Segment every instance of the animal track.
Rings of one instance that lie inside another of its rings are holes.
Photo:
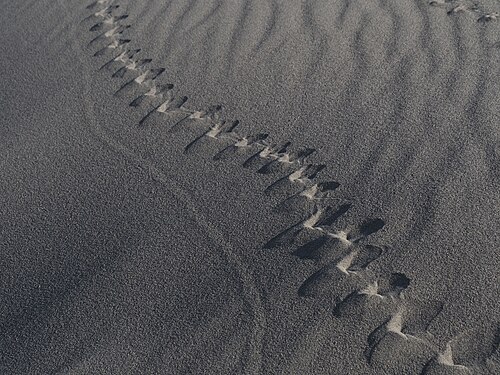
[[[442,304],[438,302],[426,302],[421,305],[429,309],[429,311],[422,311],[426,314],[420,315],[422,312],[421,306],[416,307],[401,304],[393,315],[374,330],[368,337],[365,353],[368,363],[382,372],[387,373],[408,373],[407,367],[407,363],[412,362],[417,362],[419,368],[423,368],[428,359],[432,357],[435,352],[435,346],[430,340],[426,328],[430,323],[442,309]],[[387,358],[393,358],[389,362]]]
[[[264,145],[260,150],[250,157],[243,163],[243,167],[248,168],[253,168],[260,169],[263,165],[263,164],[267,163],[269,159],[278,159],[286,153],[288,147],[290,146],[291,142],[287,142],[280,145]]]
[[[127,50],[122,52],[118,55],[112,58],[106,63],[101,66],[99,70],[108,70],[112,71],[117,70],[124,66],[129,61],[138,53],[142,50],[140,49],[136,49],[132,50]],[[117,49],[127,43],[123,43],[122,45],[116,47]],[[128,44],[131,40],[126,40]]]
[[[320,269],[307,278],[299,288],[299,295],[311,297],[312,296],[329,295],[331,291],[335,289],[335,285],[339,285],[346,278],[350,279],[354,278],[359,280],[351,280],[349,281],[361,282],[364,294],[377,295],[381,297],[399,297],[402,291],[408,287],[409,281],[404,274],[392,274],[388,280],[383,279],[368,283],[368,276],[366,272],[370,264],[380,258],[384,253],[385,249],[381,247],[372,245],[367,245],[363,246],[356,246],[346,249],[341,248],[332,254],[328,254],[318,260],[322,265]],[[336,299],[340,296],[335,295]],[[324,258],[328,258],[325,262]]]
[[[447,373],[468,374],[485,373],[490,370],[490,373],[497,373],[500,368],[500,362],[498,361],[500,352],[500,327],[485,327],[481,329],[471,329],[460,334],[450,340],[443,351],[438,351],[423,369],[422,374],[440,374]]]
[[[364,288],[353,291],[343,299],[335,305],[334,315],[338,317],[343,317],[348,314],[355,315],[360,312],[355,311],[360,307],[365,306],[370,302],[374,300],[377,304],[381,302],[388,303],[399,302],[403,291],[410,285],[410,280],[403,274],[396,273],[388,276],[380,276],[372,282],[367,284]]]
[[[112,3],[113,0],[98,0],[93,2],[86,7],[86,9],[94,9],[95,7],[102,6]],[[118,7],[117,5],[116,7]]]
[[[152,62],[152,59],[146,58],[145,59],[141,59],[133,60],[127,63],[115,71],[112,75],[113,78],[124,78],[125,75],[130,71],[139,71],[143,69],[149,64]],[[134,83],[135,79],[131,81],[130,82],[130,83]]]
[[[113,16],[105,17],[104,20],[93,25],[93,26],[88,30],[92,32],[96,31],[100,31],[108,25],[114,25],[119,22],[129,17],[127,16],[129,15],[122,15],[120,16]]]
[[[231,123],[224,121],[218,121],[214,123],[211,127],[185,147],[184,151],[186,154],[200,149],[206,141],[217,140],[222,138],[231,137],[231,134],[234,134],[236,128],[239,124],[239,120],[236,120]]]
[[[298,168],[279,179],[270,185],[265,189],[265,194],[282,194],[288,190],[296,185],[300,187],[312,187],[313,185],[312,181],[316,178],[319,172],[326,168],[326,164],[308,164],[306,165],[298,166]],[[315,192],[311,190],[309,193],[315,195]]]
[[[235,140],[236,142],[229,145],[224,148],[215,155],[213,156],[213,160],[221,160],[231,156],[240,151],[245,150],[260,142],[264,141],[268,137],[268,133],[259,133],[259,134],[240,137],[238,135]]]
[[[428,5],[441,8],[446,9],[448,15],[452,16],[458,14],[462,13],[466,13],[473,14],[477,16],[477,21],[483,24],[492,21],[497,20],[499,16],[499,12],[490,12],[483,10],[481,6],[477,2],[469,0],[431,0]]]
[[[188,111],[184,106],[188,100],[188,96],[177,96],[172,89],[166,95],[167,98],[159,105],[152,110],[147,113],[139,122],[139,126],[146,126],[148,120],[150,120],[153,115],[166,114],[184,114],[186,117],[183,118],[183,120],[190,116],[193,113]],[[178,126],[178,122],[172,128],[173,131]]]
[[[133,95],[137,90],[141,90],[145,87],[154,87],[154,82],[159,76],[165,72],[165,68],[159,68],[157,69],[149,69],[145,71],[138,76],[130,80],[124,84],[115,92],[115,96],[122,97],[129,97]],[[138,70],[142,68],[151,62],[151,59],[140,59],[137,66],[131,67],[127,66],[126,69],[129,70]],[[115,72],[112,77],[117,77]]]
[[[286,198],[277,205],[273,210],[280,212],[290,212],[296,210],[300,210],[300,212],[308,211],[317,204],[325,201],[331,197],[333,193],[340,185],[340,184],[334,181],[326,181],[317,183],[305,184],[300,191]]]
[[[238,131],[239,120],[231,121],[224,118],[222,106],[218,105],[201,110],[187,108],[188,97],[179,94],[171,83],[159,84],[156,79],[165,73],[165,68],[150,68],[153,59],[137,56],[142,50],[129,48],[132,40],[121,37],[130,26],[121,23],[129,18],[127,14],[114,14],[120,8],[112,0],[96,0],[86,7],[93,12],[82,21],[95,22],[89,27],[90,32],[101,32],[87,44],[95,49],[94,56],[99,57],[110,54],[110,58],[98,70],[113,72],[111,77],[127,80],[113,95],[128,98],[130,107],[147,109],[138,126],[146,126],[153,116],[175,115],[181,118],[167,131],[171,132],[192,127],[203,131],[183,148],[186,155],[201,150],[207,143],[216,142],[224,147],[211,158],[218,162],[243,152],[251,154],[243,163],[243,167],[253,169],[260,174],[280,176],[264,190],[265,194],[282,196],[282,201],[275,207],[276,211],[302,210],[311,214],[264,243],[264,248],[269,249],[285,246],[299,246],[291,253],[303,260],[313,261],[317,269],[298,288],[297,293],[303,297],[326,297],[336,318],[351,317],[366,308],[375,308],[381,304],[397,308],[384,322],[375,322],[376,327],[367,338],[366,359],[371,366],[385,366],[394,352],[404,350],[406,355],[422,363],[422,374],[469,373],[479,368],[488,370],[493,373],[500,367],[500,336],[498,328],[494,336],[489,329],[481,335],[465,333],[450,341],[443,351],[438,351],[427,328],[443,308],[440,302],[418,302],[406,300],[404,293],[410,285],[409,277],[399,272],[376,276],[369,266],[390,251],[390,247],[368,243],[370,238],[385,227],[385,221],[379,218],[368,218],[351,226],[340,226],[353,204],[347,202],[335,207],[330,206],[330,199],[340,184],[331,180],[319,181],[320,174],[327,168],[326,164],[308,163],[307,159],[317,150],[310,147],[292,149],[290,142],[272,143],[267,133],[241,135]],[[485,23],[498,19],[498,13],[486,13],[473,3],[444,0],[433,0],[429,4],[444,8],[452,15],[464,12],[477,14],[479,22]]]
[[[94,53],[95,58],[96,57],[101,56],[107,53],[108,51],[121,48],[123,46],[131,42],[131,40],[129,39],[119,39],[114,41],[113,41],[106,45],[102,48]]]
[[[293,152],[284,151],[274,157],[274,155],[269,155],[271,160],[259,169],[256,173],[265,174],[275,173],[282,172],[286,172],[286,170],[296,165],[302,165],[307,157],[313,154],[316,150],[312,148],[302,148],[297,151]]]
[[[119,5],[109,5],[99,10],[83,19],[82,22],[85,22],[89,20],[99,20],[103,21],[107,18],[111,16],[113,12],[114,11],[119,8]]]
[[[192,123],[205,123],[216,122],[220,119],[222,110],[222,106],[218,105],[212,106],[204,110],[198,110],[192,111],[184,108],[184,104],[187,102],[188,98],[183,96],[176,104],[175,100],[169,103],[165,110],[159,110],[163,113],[172,112],[181,112],[185,114],[185,116],[175,123],[170,130],[173,132],[178,130],[182,125]]]
[[[132,26],[128,25],[117,25],[117,26],[100,34],[90,41],[88,45],[91,46],[91,45],[103,40],[107,40],[110,38],[120,36],[124,32]]]
[[[499,13],[497,12],[491,12],[493,13],[489,13],[481,15],[478,19],[478,22],[485,23],[492,21],[496,21],[499,17]]]

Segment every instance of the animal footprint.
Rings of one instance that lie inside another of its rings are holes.
[[[321,200],[327,198],[331,192],[337,189],[341,185],[335,181],[324,181],[326,182],[321,182],[305,188],[299,195],[307,199],[312,200]]]
[[[444,352],[440,353],[434,358],[426,364],[422,371],[422,375],[471,375],[474,373],[466,366],[460,365],[454,363],[451,347],[448,345]]]
[[[454,7],[446,13],[450,15],[462,12],[470,11],[474,12],[478,11],[478,8],[477,4],[461,4]]]
[[[347,240],[351,243],[356,243],[361,241],[367,237],[381,230],[385,226],[385,222],[379,218],[369,219],[365,220],[359,227],[347,233]]]
[[[391,289],[384,288],[380,288],[380,279],[376,281],[364,285],[363,287],[352,292],[336,304],[333,313],[337,318],[361,319],[366,311],[373,320],[374,313],[373,310],[377,310],[375,316],[385,312],[389,309],[393,311],[395,306],[400,306],[402,300],[398,298],[400,293],[396,289],[401,288],[403,283],[407,287],[409,284],[409,279],[402,274],[393,274],[388,279],[400,279],[399,282],[392,281],[393,285]],[[415,305],[414,303],[405,302],[406,311],[404,332],[426,332],[429,324],[442,309],[442,304],[434,303],[427,303]],[[374,255],[382,256],[386,248],[375,250]],[[366,259],[366,267],[370,263],[370,259]],[[386,281],[381,284],[389,284]],[[411,305],[411,309],[407,307]]]
[[[213,156],[213,160],[221,160],[234,155],[234,154],[242,151],[247,150],[251,147],[262,142],[268,137],[268,133],[257,133],[259,134],[241,137],[235,134],[237,138],[231,140],[235,142],[227,146],[215,155]]]
[[[129,81],[124,84],[115,92],[115,96],[122,97],[131,96],[134,91],[140,88],[144,87],[153,86],[154,82],[159,76],[165,72],[165,68],[160,68],[156,69],[150,69],[145,71],[135,78]],[[146,65],[146,64],[150,63],[150,59],[142,59],[141,67]],[[132,69],[127,67],[126,69]]]
[[[149,100],[156,98],[162,98],[167,95],[174,88],[174,84],[166,84],[162,85],[154,85],[150,90],[145,93],[140,95],[130,103],[130,106],[135,107],[142,105],[144,101]]]
[[[478,20],[478,22],[483,23],[487,23],[491,21],[496,21],[499,17],[499,13],[497,12],[493,12],[491,13],[485,14],[481,16]]]
[[[341,217],[349,211],[352,206],[349,202],[334,209],[327,207],[321,211],[321,214],[315,227],[321,236],[321,237],[314,239],[298,248],[294,253],[294,255],[302,259],[313,259],[318,260],[327,259],[332,254],[331,247],[337,245],[339,238],[331,236],[325,231],[324,227],[332,225]]]
[[[180,106],[174,102],[171,102],[167,107],[163,113],[172,112],[182,112],[186,115],[178,121],[171,127],[170,132],[175,132],[182,127],[181,125],[198,122],[205,123],[212,123],[220,121],[221,114],[223,109],[221,105],[210,106],[207,110],[191,111],[182,108],[185,102],[180,104]]]
[[[368,294],[372,294],[381,298],[399,298],[403,292],[407,289],[410,284],[410,280],[405,274],[401,273],[393,273],[388,277],[384,277],[380,278],[376,281],[368,286],[365,291]]]
[[[312,148],[302,148],[295,152],[284,152],[277,156],[272,158],[273,159],[260,168],[256,173],[265,174],[284,172],[288,169],[294,165],[302,165],[307,157],[313,154],[316,150]]]
[[[112,0],[98,0],[93,2],[86,7],[88,9],[93,9],[98,6],[103,5],[111,4]]]
[[[251,156],[243,163],[243,167],[248,168],[260,168],[271,160],[277,159],[282,156],[287,152],[287,148],[290,146],[291,142],[287,142],[281,145],[267,145],[263,147],[260,151]]]
[[[226,121],[218,121],[212,124],[210,128],[202,134],[196,138],[189,144],[184,148],[184,152],[188,153],[200,150],[206,141],[217,139],[225,135],[232,134],[237,126],[239,125],[239,121],[237,120],[230,123]]]
[[[130,49],[120,53],[120,54],[112,58],[107,62],[101,66],[99,70],[108,70],[112,71],[120,68],[131,62],[134,56],[142,50],[140,49],[136,49],[130,50]]]
[[[338,240],[347,246],[361,242],[363,240],[369,236],[380,231],[385,226],[385,222],[379,218],[365,220],[362,224],[354,228],[334,229],[333,226],[343,215],[347,213],[352,206],[352,204],[346,203],[335,209],[328,207],[322,212],[322,215],[317,224],[315,229],[334,240]]]
[[[106,39],[117,37],[124,33],[124,32],[132,26],[128,25],[118,25],[111,29],[100,34],[93,39],[88,43],[88,46],[91,46],[93,44]]]
[[[120,7],[117,3],[116,5],[110,5],[96,11],[88,16],[84,19],[83,18],[82,22],[90,21],[88,20],[104,19],[111,16],[113,11],[119,8]]]
[[[428,362],[421,374],[469,374],[484,373],[490,370],[494,371],[500,367],[496,361],[500,348],[500,328],[488,326],[483,328],[471,329],[460,334],[448,342],[444,351],[440,352]]]
[[[123,15],[119,16],[108,16],[104,18],[104,20],[93,25],[93,26],[88,30],[92,32],[99,31],[108,26],[113,26],[117,24],[119,22],[123,20],[128,18],[128,15]]]
[[[127,73],[127,72],[136,71],[142,71],[146,66],[152,62],[152,59],[148,58],[144,58],[146,59],[131,60],[125,64],[113,73],[112,76],[114,78],[124,78]],[[135,78],[129,82],[134,83]]]
[[[296,224],[285,230],[267,242],[264,246],[265,249],[269,249],[281,246],[286,245],[292,244],[297,237],[300,233],[302,231],[306,229],[310,230],[314,230],[315,227],[322,214],[323,210],[319,208],[316,208],[313,214],[306,219]]]
[[[337,290],[343,290],[340,287],[346,277],[360,277],[360,281],[364,278],[359,274],[366,269],[371,263],[382,256],[384,248],[376,246],[362,246],[352,248],[341,257],[329,262],[307,279],[300,287],[298,292],[300,296],[307,296],[309,297],[327,294],[329,295],[334,294],[337,299],[340,295]]]
[[[365,354],[369,364],[387,373],[415,373],[418,369],[422,369],[435,352],[435,346],[427,329],[430,324],[442,310],[443,304],[438,301],[427,301],[419,304],[411,303],[399,306],[396,313],[373,331],[368,337],[368,345]]]
[[[114,40],[106,45],[102,48],[94,53],[94,57],[97,57],[105,55],[108,52],[112,51],[116,49],[119,49],[127,44],[131,42],[131,40],[129,39],[116,39],[118,40]]]
[[[337,182],[333,181],[328,181],[310,185],[312,186],[304,186],[302,190],[285,199],[273,209],[278,212],[294,212],[298,211],[303,212],[314,206],[320,201],[324,201],[329,198],[333,192],[341,185]]]
[[[319,172],[326,168],[326,164],[309,164],[307,165],[299,166],[296,170],[289,173],[283,177],[279,179],[266,188],[265,191],[266,194],[283,194],[290,190],[290,188],[297,190],[298,189],[308,187],[312,185],[312,180],[316,178]]]

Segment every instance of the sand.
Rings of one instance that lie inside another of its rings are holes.
[[[168,1],[90,0],[0,1],[1,55],[0,83],[0,374],[500,374],[500,195],[500,26],[498,1],[356,0],[172,0]]]

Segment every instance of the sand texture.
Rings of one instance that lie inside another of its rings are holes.
[[[364,374],[425,375],[500,374],[500,21],[498,0],[91,0],[0,0],[0,83],[0,374]]]

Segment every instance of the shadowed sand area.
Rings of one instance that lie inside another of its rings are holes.
[[[0,85],[0,373],[12,374],[500,374],[500,240],[500,26],[498,1],[354,0],[184,0],[156,1],[103,0],[31,1],[0,1],[1,60]]]

